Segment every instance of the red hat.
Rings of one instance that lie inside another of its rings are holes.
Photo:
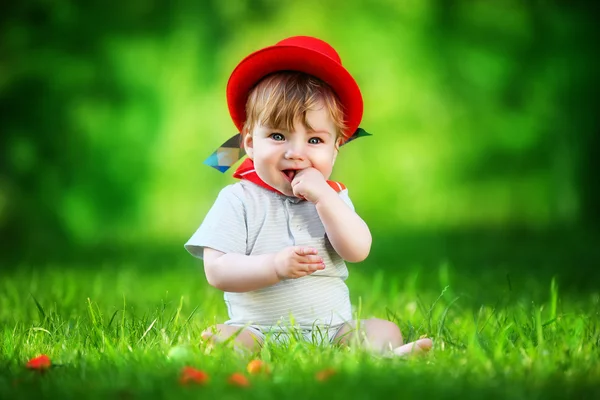
[[[363,113],[363,102],[360,90],[355,80],[346,69],[342,66],[340,57],[333,47],[319,39],[307,36],[295,36],[283,40],[272,46],[261,49],[249,55],[239,63],[230,76],[227,86],[227,100],[230,114],[236,127],[241,131],[246,120],[246,102],[251,90],[262,78],[271,73],[279,71],[298,71],[317,77],[329,85],[339,98],[343,107],[345,122],[347,129],[343,134],[346,138],[351,137],[359,127]]]

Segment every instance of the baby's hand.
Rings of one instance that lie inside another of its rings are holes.
[[[275,270],[277,275],[280,280],[298,278],[309,275],[319,270],[325,269],[324,263],[321,257],[317,255],[317,249],[306,247],[293,246],[291,247],[287,247],[275,254],[274,263]]]
[[[317,203],[322,195],[333,190],[331,188],[327,183],[323,175],[315,168],[309,167],[297,173],[291,183],[293,194],[297,197],[302,198],[313,203]]]

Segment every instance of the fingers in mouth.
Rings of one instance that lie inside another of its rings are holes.
[[[289,169],[281,171],[289,182],[292,182],[297,172],[297,170],[294,170]]]

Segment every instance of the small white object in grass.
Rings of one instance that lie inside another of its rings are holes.
[[[190,359],[193,355],[193,349],[188,345],[179,345],[172,347],[169,351],[167,355],[168,358],[175,361],[182,361]]]

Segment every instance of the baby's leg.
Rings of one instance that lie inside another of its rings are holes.
[[[207,329],[202,332],[201,336],[203,340],[214,344],[223,342],[234,336],[235,347],[254,352],[258,351],[260,349],[262,342],[262,338],[258,336],[258,334],[247,328],[222,324],[218,324]]]
[[[430,339],[422,339],[403,345],[403,339],[399,327],[394,323],[390,321],[379,319],[361,320],[358,331],[356,328],[356,320],[344,325],[337,334],[334,339],[334,343],[347,344],[351,344],[354,342],[374,352],[381,354],[394,354],[402,356],[412,353],[425,352],[430,350],[432,343]]]

